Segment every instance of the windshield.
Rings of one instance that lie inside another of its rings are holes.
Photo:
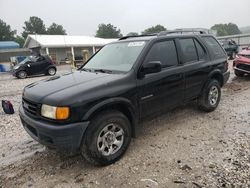
[[[23,61],[18,64],[24,64],[29,61],[36,61],[36,58],[34,57],[26,57]]]
[[[124,42],[109,44],[103,47],[94,57],[90,59],[86,65],[84,65],[83,69],[104,70],[115,71],[124,72],[128,72],[132,67],[140,53],[145,45],[145,41],[138,41],[136,42]]]

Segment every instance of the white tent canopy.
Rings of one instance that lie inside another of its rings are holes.
[[[118,40],[116,39],[106,39],[94,37],[84,36],[79,36],[61,35],[28,35],[28,37],[26,39],[24,46],[24,48],[33,48],[37,47],[46,48],[51,48],[70,47],[74,47],[93,46],[103,46],[106,44]]]

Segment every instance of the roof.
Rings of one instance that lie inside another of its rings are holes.
[[[0,41],[0,49],[13,49],[21,47],[19,45],[19,44],[13,41]]]
[[[28,35],[25,42],[24,47],[28,48],[41,47],[45,48],[46,47],[55,47],[53,48],[60,47],[73,47],[92,46],[102,46],[106,44],[118,40],[116,39],[106,39],[94,37],[84,36],[79,36],[61,35]]]

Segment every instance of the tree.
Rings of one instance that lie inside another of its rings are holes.
[[[16,41],[14,42],[16,42],[21,46],[19,47],[23,47],[24,43],[25,43],[25,39],[21,36],[17,35],[14,40]]]
[[[150,27],[150,28],[145,29],[142,33],[143,34],[149,34],[158,33],[162,31],[166,31],[167,29],[163,26],[158,24],[158,25]]]
[[[0,19],[0,41],[3,41],[14,40],[14,35],[16,34],[16,30],[11,30],[11,29],[10,25],[7,25],[4,21]]]
[[[29,18],[29,21],[25,21],[24,24],[25,26],[23,27],[24,31],[23,30],[22,36],[26,39],[29,33],[30,34],[46,34],[46,28],[44,24],[42,19],[34,16]]]
[[[66,35],[67,34],[65,29],[64,29],[62,25],[59,25],[55,23],[51,23],[53,24],[47,28],[47,34],[54,35]]]
[[[140,35],[136,32],[131,32],[126,35],[128,36],[136,36]]]
[[[118,28],[116,27],[111,24],[99,24],[98,26],[98,30],[96,31],[96,35],[95,35],[96,37],[105,38],[118,38],[122,37],[122,35],[120,29],[116,29]]]
[[[241,34],[241,32],[236,24],[232,23],[227,23],[229,24],[215,24],[215,25],[211,27],[211,29],[216,31],[217,32],[217,36],[224,36],[228,35]]]

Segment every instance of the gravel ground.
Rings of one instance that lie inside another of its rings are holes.
[[[94,167],[85,162],[79,155],[73,156],[67,156],[47,149],[31,139],[22,127],[18,115],[18,107],[21,101],[21,93],[24,86],[45,77],[30,78],[23,80],[17,80],[6,74],[0,76],[0,99],[8,99],[13,102],[16,113],[12,115],[5,115],[0,108],[0,187],[123,187],[192,187],[196,188],[205,187],[250,187],[250,77],[242,78],[236,78],[232,75],[229,82],[223,89],[222,101],[216,111],[209,113],[200,112],[193,103],[178,108],[154,119],[143,121],[136,139],[133,139],[128,150],[122,159],[116,163],[107,167]],[[60,67],[59,73],[67,71],[70,67]]]

